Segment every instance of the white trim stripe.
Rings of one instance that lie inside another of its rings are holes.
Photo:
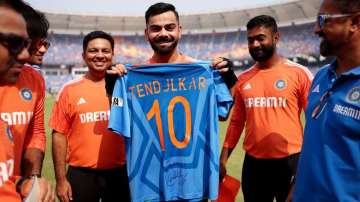
[[[293,62],[289,60],[286,60],[288,61],[284,63],[287,64],[287,65],[297,67],[303,70],[310,80],[312,81],[314,77],[310,70],[304,66],[297,63]]]
[[[56,101],[58,101],[62,92],[63,91],[65,87],[69,86],[69,85],[77,83],[83,80],[83,77],[81,77],[67,82],[62,86],[57,95]]]

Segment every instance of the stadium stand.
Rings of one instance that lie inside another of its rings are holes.
[[[331,60],[323,58],[319,55],[319,38],[313,34],[315,17],[321,0],[285,0],[280,3],[241,10],[183,15],[179,16],[183,29],[183,33],[179,49],[185,54],[190,55],[196,58],[205,60],[220,56],[229,58],[233,60],[236,68],[240,71],[247,68],[253,64],[247,48],[246,29],[245,25],[250,18],[260,14],[274,15],[280,26],[281,40],[278,49],[280,54],[308,67],[317,67]],[[86,68],[82,60],[82,40],[85,33],[95,30],[103,30],[112,34],[115,40],[115,62],[126,63],[140,63],[150,57],[152,50],[142,34],[145,24],[142,16],[97,16],[72,14],[46,13],[50,23],[51,32],[49,38],[51,45],[44,59],[45,65],[43,69],[47,82],[47,89],[52,92],[58,91],[63,83],[73,78],[83,74]],[[316,68],[311,69],[316,72]]]

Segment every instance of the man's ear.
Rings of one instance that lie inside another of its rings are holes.
[[[350,31],[355,32],[355,31],[359,31],[360,29],[360,13],[356,13],[358,14],[354,14],[352,18],[351,26]]]
[[[279,33],[278,31],[274,33],[274,39],[277,44],[280,40],[280,31]]]
[[[145,40],[149,42],[148,33],[148,31],[146,27],[144,30],[144,34]]]

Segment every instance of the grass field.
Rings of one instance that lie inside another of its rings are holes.
[[[54,171],[52,159],[51,154],[51,132],[49,128],[48,127],[48,122],[52,107],[54,101],[54,97],[47,97],[45,105],[45,121],[47,137],[47,144],[45,158],[43,168],[43,175],[48,179],[52,180],[54,185],[55,185]],[[242,138],[237,147],[233,152],[231,157],[228,162],[227,169],[228,167],[228,173],[233,176],[239,179],[240,179],[242,167],[243,157],[244,159],[244,153],[242,149],[242,142],[243,138]],[[220,145],[222,146],[223,141],[227,126],[227,123],[221,123],[220,126]],[[236,202],[243,202],[242,195],[241,191],[240,191],[237,197]]]

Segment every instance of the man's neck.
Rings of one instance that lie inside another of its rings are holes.
[[[93,72],[90,72],[90,69],[85,75],[86,78],[94,82],[102,82],[100,81],[104,80],[105,75],[105,71],[104,74],[97,73]]]
[[[269,69],[275,66],[283,60],[283,58],[279,55],[276,53],[275,52],[271,58],[267,60],[262,62],[258,62],[257,65],[258,68],[263,69]]]
[[[179,52],[175,50],[175,51],[169,54],[165,55],[154,52],[153,57],[152,55],[151,61],[155,63],[180,63],[182,58],[182,56]]]
[[[359,66],[360,66],[360,47],[356,47],[356,45],[354,46],[345,50],[347,51],[341,51],[336,57],[337,61],[337,65],[336,70],[337,75],[339,75],[343,73],[351,70]],[[355,41],[354,44],[356,44]]]

